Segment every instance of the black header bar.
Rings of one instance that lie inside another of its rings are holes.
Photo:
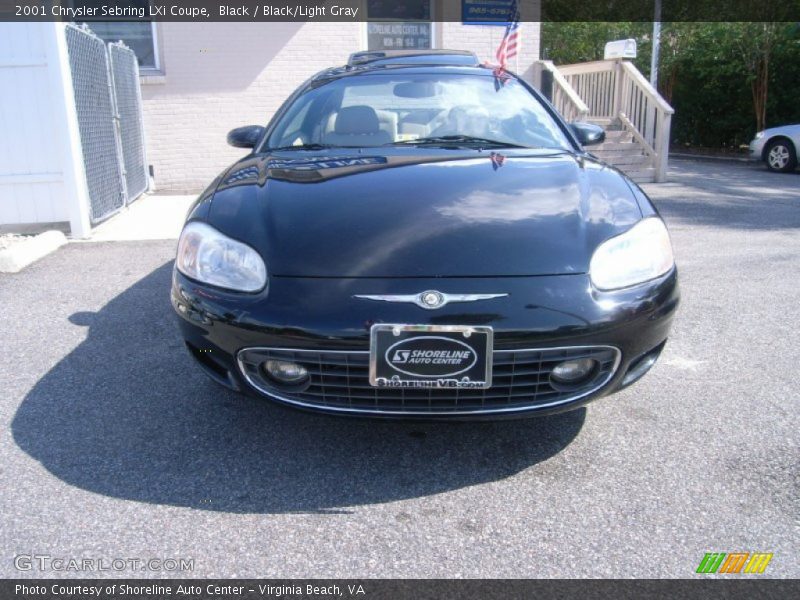
[[[319,21],[354,22],[377,21],[450,21],[480,24],[480,15],[486,14],[486,22],[503,21],[502,10],[508,0],[407,0],[393,3],[377,0],[64,0],[0,0],[0,21],[150,21],[219,22],[296,22]],[[800,0],[661,0],[661,21],[755,21],[800,22]],[[523,21],[563,22],[568,21],[653,21],[654,0],[518,0]]]

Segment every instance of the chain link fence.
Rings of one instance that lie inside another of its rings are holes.
[[[144,144],[138,70],[134,53],[121,43],[108,45],[86,27],[67,24],[65,30],[85,172],[91,208],[91,221],[93,225],[111,216],[146,190],[148,181]]]
[[[125,180],[129,203],[146,190],[148,185],[148,177],[143,130],[141,98],[140,92],[137,60],[134,52],[122,43],[114,43],[108,45],[111,72],[118,119]]]

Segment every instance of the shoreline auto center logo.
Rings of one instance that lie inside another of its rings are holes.
[[[695,573],[704,574],[738,574],[742,573],[759,574],[764,573],[773,556],[773,553],[756,553],[741,552],[737,553],[706,553],[697,568]]]
[[[429,377],[452,377],[466,372],[476,364],[478,357],[475,351],[467,344],[458,340],[437,336],[425,336],[402,340],[389,347],[386,353],[387,362],[394,370],[407,375]]]

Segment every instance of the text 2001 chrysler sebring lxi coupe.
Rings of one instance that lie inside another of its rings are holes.
[[[670,239],[664,224],[646,195],[622,174],[587,154],[581,147],[604,139],[602,130],[589,124],[567,124],[534,89],[511,75],[506,81],[465,53],[398,54],[355,54],[347,66],[324,71],[307,82],[282,105],[267,127],[245,127],[230,132],[229,143],[254,151],[230,167],[200,196],[191,210],[179,241],[171,295],[188,349],[206,373],[222,385],[290,405],[329,413],[414,418],[492,418],[533,415],[575,408],[634,382],[654,364],[664,346],[679,296]]]

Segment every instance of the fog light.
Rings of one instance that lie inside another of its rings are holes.
[[[308,372],[304,367],[298,364],[286,361],[276,360],[269,360],[264,363],[264,369],[269,376],[278,383],[287,384],[298,384],[304,382],[308,377]]]
[[[576,384],[589,377],[594,372],[597,362],[593,359],[583,358],[581,359],[567,360],[556,365],[551,372],[552,379],[559,383],[568,384]]]

